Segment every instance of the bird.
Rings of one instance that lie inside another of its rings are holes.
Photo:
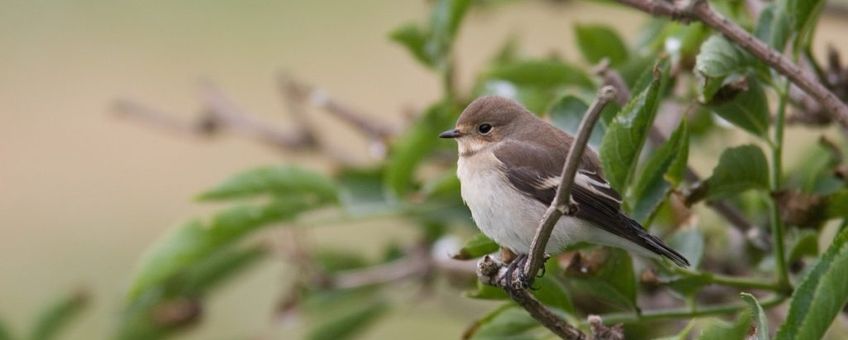
[[[527,260],[535,233],[546,210],[554,199],[561,180],[562,170],[574,137],[538,117],[514,100],[498,96],[483,96],[472,101],[461,113],[454,128],[440,133],[438,137],[456,140],[458,147],[457,176],[460,182],[461,197],[469,209],[475,223],[482,233],[517,256],[510,264],[511,269]],[[555,226],[545,249],[546,254],[555,255],[561,253],[567,246],[582,242],[620,248],[646,258],[667,258],[680,267],[690,266],[688,260],[657,237],[649,233],[636,221],[626,215],[621,209],[622,197],[604,178],[599,157],[592,149],[586,148],[580,160],[570,197],[571,213],[562,216]]]

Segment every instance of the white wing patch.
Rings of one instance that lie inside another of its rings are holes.
[[[602,178],[594,172],[586,170],[578,170],[576,175],[574,184],[582,187],[588,189],[591,193],[599,196],[603,199],[608,200],[621,204],[621,198],[615,190]],[[537,189],[544,190],[557,188],[561,182],[561,176],[554,177],[541,178],[534,185]]]

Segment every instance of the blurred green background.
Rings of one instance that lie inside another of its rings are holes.
[[[427,1],[129,1],[0,1],[0,205],[0,316],[18,333],[24,333],[41,307],[69,290],[86,289],[93,299],[90,310],[66,334],[73,339],[103,338],[112,331],[131,274],[142,252],[171,226],[212,208],[191,203],[193,195],[238,171],[265,164],[287,162],[324,170],[329,166],[308,155],[286,155],[244,139],[225,137],[209,142],[150,129],[110,115],[115,98],[133,98],[190,119],[198,108],[197,81],[202,77],[216,82],[248,112],[280,128],[289,125],[274,78],[282,70],[330,92],[334,97],[393,124],[400,124],[405,110],[422,107],[440,97],[439,81],[387,38],[387,32],[405,22],[427,17]],[[516,34],[528,55],[558,54],[577,63],[572,28],[575,23],[602,22],[613,26],[630,39],[645,16],[623,7],[575,1],[557,5],[539,0],[472,10],[461,31],[456,51],[460,84],[469,85],[473,74],[510,34]],[[260,339],[297,339],[302,331],[296,320],[273,320],[274,307],[292,275],[281,261],[271,258],[213,296],[202,325],[184,338],[207,339],[255,338]],[[456,338],[470,322],[490,304],[457,298],[458,292],[445,289],[423,300],[399,288],[397,297],[409,302],[364,334],[364,338]],[[319,228],[310,240],[364,249],[377,249],[373,245],[412,237],[411,230],[387,220]],[[313,112],[324,141],[364,163],[370,162],[365,141],[324,114]],[[817,32],[816,51],[821,55],[828,43],[838,43],[843,55],[848,52],[846,18],[826,12]],[[792,160],[793,143],[789,143],[788,160]]]

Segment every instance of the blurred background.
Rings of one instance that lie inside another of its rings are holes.
[[[0,173],[0,316],[16,333],[24,333],[41,307],[68,291],[83,289],[92,297],[90,310],[66,334],[73,339],[105,338],[113,329],[130,277],[143,251],[173,225],[215,208],[191,202],[193,196],[238,171],[269,164],[294,163],[326,172],[328,165],[307,154],[286,154],[249,140],[227,136],[208,140],[170,133],[116,117],[112,106],[118,98],[132,98],[190,121],[197,113],[199,79],[206,79],[218,85],[247,112],[274,126],[291,127],[275,81],[281,71],[328,91],[336,99],[391,124],[400,125],[405,111],[420,109],[440,97],[440,81],[387,39],[387,33],[405,22],[425,20],[429,7],[426,1],[365,0],[361,1],[32,1],[0,0]],[[603,23],[614,26],[629,40],[646,17],[639,13],[619,6],[573,1],[561,2],[524,1],[497,8],[472,10],[461,30],[456,52],[460,85],[465,88],[473,81],[471,77],[511,34],[518,36],[527,55],[557,54],[577,63],[572,28],[575,23]],[[304,332],[296,323],[281,324],[271,318],[281,291],[293,275],[281,262],[268,259],[214,295],[204,314],[205,322],[184,338],[198,339],[227,339],[241,337],[296,339]],[[365,333],[364,338],[456,338],[468,324],[493,304],[458,298],[457,291],[444,291],[418,303],[405,305]],[[410,230],[388,220],[377,223],[355,223],[318,229],[308,242],[336,243],[367,250],[375,244],[412,237]],[[309,118],[318,124],[322,141],[362,163],[371,162],[366,141],[326,115],[316,112]],[[848,23],[844,14],[825,12],[816,35],[817,56],[833,43],[846,55]],[[794,160],[790,142],[788,160]]]

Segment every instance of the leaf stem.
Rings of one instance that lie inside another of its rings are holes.
[[[779,285],[761,278],[751,278],[732,276],[710,273],[696,271],[683,268],[676,267],[671,269],[672,271],[679,274],[696,277],[703,277],[704,281],[710,284],[719,285],[743,289],[753,289],[766,290],[775,292],[779,292],[783,289]]]
[[[698,308],[673,308],[648,311],[644,311],[640,314],[628,313],[618,313],[603,315],[601,317],[604,323],[608,325],[622,323],[628,323],[652,321],[671,319],[678,319],[691,318],[734,313],[750,307],[746,304],[728,304],[722,305],[706,306]],[[778,294],[773,297],[761,303],[762,307],[766,309],[776,306],[783,302],[787,297],[781,294]]]
[[[779,288],[783,291],[791,291],[791,284],[789,280],[787,264],[785,258],[783,231],[784,227],[780,214],[780,209],[778,200],[774,194],[781,188],[782,168],[782,157],[784,137],[785,117],[786,106],[790,82],[786,80],[783,88],[779,91],[779,100],[775,122],[774,141],[771,148],[772,152],[770,187],[772,200],[770,206],[770,213],[772,234],[777,275],[777,283]]]

